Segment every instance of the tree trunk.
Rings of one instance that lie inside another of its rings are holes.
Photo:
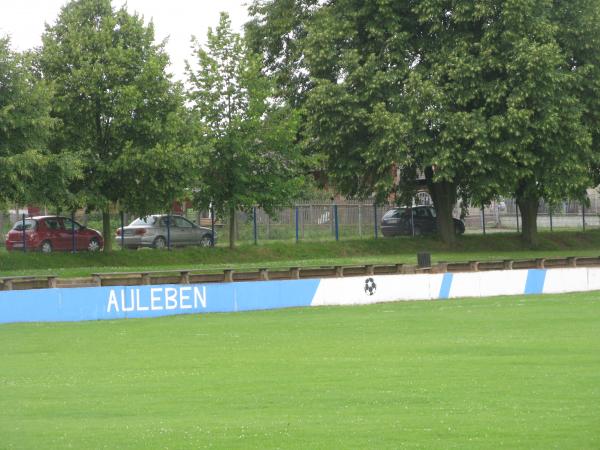
[[[537,216],[539,204],[539,198],[535,196],[529,196],[525,197],[517,197],[517,203],[521,213],[522,223],[521,235],[523,242],[532,247],[536,247],[539,244],[537,228]]]
[[[102,211],[103,234],[104,244],[104,252],[112,252],[112,233],[110,221],[110,214],[109,210],[104,210],[106,211]]]
[[[229,246],[230,250],[235,248],[236,226],[236,210],[234,206],[230,207],[229,230]]]
[[[447,181],[433,182],[433,168],[427,167],[425,172],[430,194],[433,201],[437,216],[436,222],[438,234],[443,242],[447,244],[453,244],[456,240],[456,235],[453,217],[453,212],[456,201],[456,184]]]

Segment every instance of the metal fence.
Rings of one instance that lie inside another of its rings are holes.
[[[380,228],[382,217],[394,204],[378,205],[368,201],[345,201],[336,203],[311,202],[277,209],[270,214],[260,208],[255,208],[248,212],[237,212],[236,217],[236,241],[243,243],[274,241],[306,241],[360,239],[369,239],[382,237]],[[540,204],[537,222],[539,230],[557,230],[561,229],[580,230],[600,228],[600,198],[596,195],[590,195],[590,207],[584,207],[581,203],[573,201],[564,202],[557,205]],[[454,216],[464,221],[466,230],[468,234],[520,231],[522,221],[514,200],[507,199],[493,203],[483,208],[469,208],[466,215],[461,216],[461,209],[457,206],[454,211]],[[23,215],[30,216],[31,211],[16,208],[0,214],[0,241],[3,242],[6,234],[15,222],[22,219]],[[96,210],[88,212],[81,210],[73,214],[76,221],[91,228],[102,231],[102,214]],[[219,245],[227,245],[229,238],[228,217],[215,217],[215,223]],[[211,219],[209,213],[188,209],[180,213],[194,222],[210,227]],[[112,240],[121,224],[121,213],[115,210],[111,215]],[[125,225],[136,219],[134,215],[123,212],[123,221]],[[37,214],[56,214],[56,210],[42,209]],[[115,240],[113,247],[119,249],[119,240]],[[420,197],[419,203],[428,203],[427,199]],[[70,218],[71,213],[61,213]]]
[[[540,230],[552,231],[556,229],[583,231],[587,229],[600,228],[600,202],[597,196],[591,196],[589,208],[577,201],[566,201],[559,204],[552,205],[542,202],[538,208],[537,225]],[[495,202],[483,208],[469,208],[467,215],[463,219],[468,233],[499,232],[503,231],[516,232],[521,231],[522,221],[515,201],[510,199],[499,202]]]
[[[314,240],[368,239],[382,237],[380,228],[382,217],[389,209],[394,208],[393,204],[378,205],[368,202],[346,203],[340,204],[311,203],[278,209],[271,216],[259,207],[248,213],[238,213],[236,217],[236,240],[243,242],[254,242],[284,240],[293,241]],[[496,202],[483,208],[469,208],[466,215],[461,217],[461,210],[458,206],[454,211],[454,216],[463,219],[467,234],[477,234],[501,232],[519,232],[523,222],[513,199],[500,202]],[[586,230],[600,227],[600,203],[591,201],[591,208],[586,208],[580,203],[573,201],[551,206],[542,203],[539,208],[537,223],[540,230]],[[217,232],[221,243],[227,242],[229,238],[228,218],[217,219]],[[193,218],[195,212],[187,210],[188,218]]]

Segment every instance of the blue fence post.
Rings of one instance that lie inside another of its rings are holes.
[[[520,231],[519,222],[519,209],[517,204],[515,204],[516,212],[516,221],[517,233],[521,232]]]
[[[167,217],[167,250],[170,250],[171,248],[170,230],[171,228],[171,218],[170,211]]]
[[[295,208],[295,230],[296,242],[300,241],[299,240],[299,209],[297,205]]]
[[[121,234],[121,249],[123,250],[125,249],[124,244],[124,212],[122,211],[120,211],[120,216]]]
[[[255,207],[253,207],[253,232],[254,244],[257,245],[258,236],[257,223],[257,208]]]
[[[481,208],[482,226],[483,235],[487,234],[486,233],[485,215],[485,210],[483,205]]]
[[[214,247],[215,245],[215,220],[214,207],[211,203],[210,209],[211,221],[211,228],[212,238],[211,247]]]
[[[339,231],[338,212],[338,204],[334,205],[334,210],[335,230],[335,235],[336,241],[339,241]]]
[[[75,227],[75,214],[73,210],[71,213],[71,223],[72,243],[72,253],[76,253],[76,237],[75,232],[76,234]]]
[[[374,231],[375,239],[379,238],[378,237],[378,230],[377,211],[377,205],[375,204],[373,204],[374,214]]]
[[[23,252],[26,252],[26,245],[27,247],[26,240],[26,232],[25,219],[25,215],[23,212],[22,217],[22,232],[23,248]]]

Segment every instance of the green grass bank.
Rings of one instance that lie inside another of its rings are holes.
[[[600,230],[584,232],[555,232],[540,233],[540,244],[536,249],[525,248],[517,234],[466,235],[460,237],[457,243],[450,247],[433,237],[408,238],[410,237],[308,242],[279,241],[262,243],[258,245],[244,244],[232,250],[222,245],[213,249],[191,248],[160,252],[150,249],[92,254],[83,253],[73,254],[68,253],[47,255],[36,253],[0,252],[0,275],[40,275],[55,274],[62,277],[85,276],[95,272],[162,270],[185,268],[211,270],[218,270],[229,267],[244,269],[264,267],[272,268],[298,266],[345,265],[375,263],[416,263],[416,252],[424,251],[431,252],[433,261],[455,261],[509,259],[522,259],[536,257],[581,256],[594,256],[600,254]]]

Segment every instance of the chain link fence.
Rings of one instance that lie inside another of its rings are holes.
[[[537,224],[539,230],[549,231],[558,230],[567,230],[580,231],[600,228],[600,202],[597,195],[590,195],[590,206],[588,207],[576,201],[567,201],[552,205],[546,203],[542,201],[538,209]],[[468,213],[463,219],[468,233],[499,232],[505,231],[512,232],[517,232],[521,230],[522,220],[515,201],[511,199],[495,202],[483,208],[469,208]]]
[[[304,204],[275,210],[271,215],[264,210],[257,207],[248,213],[239,212],[236,216],[236,240],[241,241],[302,240],[323,240],[342,239],[373,238],[383,215],[391,206],[376,206],[372,204],[362,204]],[[220,242],[229,241],[229,230],[228,217],[217,221]]]
[[[270,214],[260,208],[253,208],[250,212],[236,212],[236,241],[242,243],[273,241],[306,241],[360,239],[369,239],[381,237],[381,223],[383,215],[396,206],[392,204],[376,205],[368,201],[342,201],[329,203],[310,202],[277,209]],[[576,201],[567,201],[551,206],[542,201],[538,211],[537,225],[540,230],[584,230],[600,228],[600,199],[596,191],[592,191],[589,198],[591,206],[587,207]],[[464,214],[457,205],[453,215],[464,220],[466,233],[473,234],[520,231],[522,221],[515,201],[510,198],[489,204],[484,208],[469,207]],[[47,208],[15,208],[0,214],[0,240],[3,244],[7,232],[22,218],[38,215],[54,215],[58,213]],[[178,214],[199,225],[211,228],[213,220],[208,212],[183,207],[174,209],[171,213]],[[102,214],[98,211],[79,210],[73,213],[74,220],[87,227],[102,231]],[[218,245],[227,245],[230,231],[227,217],[214,217]],[[113,248],[119,249],[119,240],[115,238],[117,229],[121,227],[121,213],[113,210],[111,217]],[[123,222],[125,226],[136,218],[133,214],[123,213]],[[420,196],[417,200],[419,204],[430,204],[430,199]],[[61,212],[60,216],[71,217],[71,213]]]

